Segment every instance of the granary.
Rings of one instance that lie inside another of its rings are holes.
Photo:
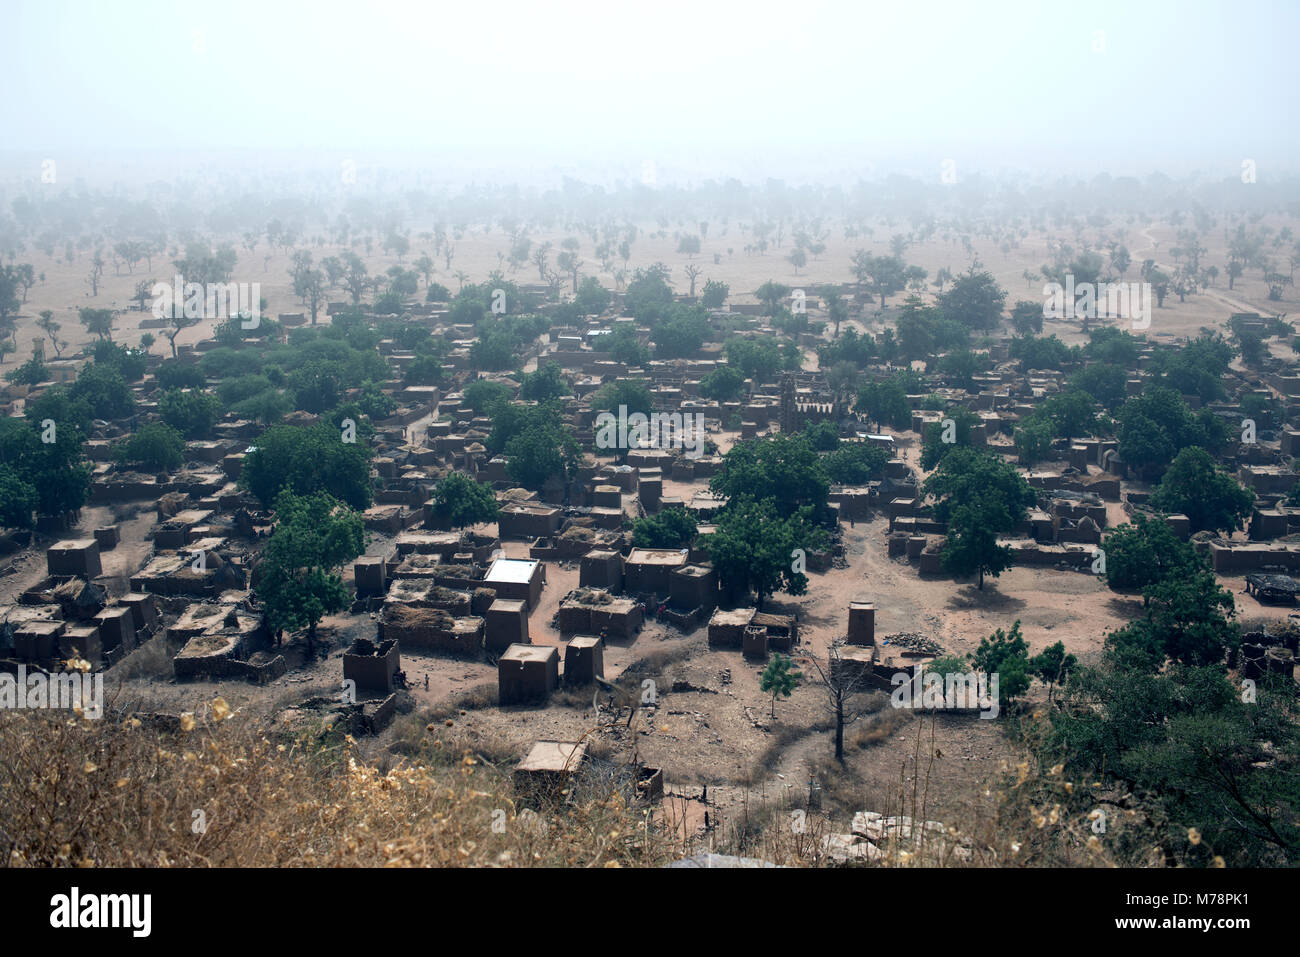
[[[109,604],[108,590],[97,581],[88,581],[75,577],[50,577],[19,595],[19,602],[25,605],[57,605],[65,619],[85,620],[91,618]]]
[[[630,593],[666,596],[670,594],[672,573],[688,564],[688,549],[656,549],[634,548],[627,557],[624,567],[624,588]]]
[[[358,598],[378,597],[383,596],[387,588],[387,576],[385,559],[381,556],[361,556],[354,564],[354,580]]]
[[[94,538],[57,542],[47,550],[47,567],[49,575],[75,576],[90,579],[101,575],[100,547]]]
[[[500,705],[505,706],[521,703],[545,701],[559,684],[559,653],[556,647],[516,644],[510,646],[498,661],[498,699]]]
[[[875,641],[875,606],[873,602],[859,599],[850,602],[847,638],[848,644],[857,646],[874,645]]]
[[[603,656],[603,642],[599,637],[588,635],[577,635],[565,646],[564,663],[564,683],[566,687],[580,686],[593,683],[597,678],[604,679]]]
[[[497,558],[493,562],[483,580],[483,585],[494,590],[500,598],[519,600],[525,602],[530,610],[538,605],[545,580],[545,567],[542,562],[530,559]]]
[[[612,592],[619,592],[623,590],[624,572],[624,560],[620,553],[611,549],[596,549],[589,552],[580,559],[579,582],[580,586],[606,589]]]
[[[514,769],[512,777],[515,794],[522,803],[537,803],[558,799],[569,786],[574,775],[581,769],[586,758],[587,746],[585,742],[573,743],[545,741],[538,741],[533,745],[528,754]]]
[[[95,616],[94,622],[98,630],[102,648],[107,653],[119,651],[124,654],[132,650],[136,645],[133,609],[128,606],[116,605],[104,609]]]
[[[485,615],[485,646],[490,653],[499,653],[514,644],[529,644],[528,607],[525,601],[513,599],[497,598],[492,603]]]

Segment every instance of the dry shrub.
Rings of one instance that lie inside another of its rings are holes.
[[[113,672],[114,677],[123,679],[140,678],[171,678],[174,674],[172,659],[173,655],[169,649],[164,633],[160,633],[141,644],[118,663]]]

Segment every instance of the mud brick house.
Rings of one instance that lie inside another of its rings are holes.
[[[630,640],[641,627],[643,620],[642,606],[631,599],[613,597],[606,590],[579,587],[561,601],[559,611],[559,627],[562,634],[605,634],[609,639]]]
[[[397,641],[392,639],[376,644],[365,638],[358,638],[343,656],[343,677],[345,681],[354,681],[356,690],[387,695],[394,690],[396,673],[400,670],[400,654]]]
[[[672,573],[688,564],[688,549],[652,549],[634,548],[627,557],[624,567],[624,589],[630,593],[666,596],[670,594]]]
[[[761,628],[767,633],[768,645],[771,650],[788,652],[797,641],[797,626],[793,617],[759,612],[751,607],[732,610],[717,609],[710,620],[708,627],[708,642],[710,647],[740,649],[744,647],[746,629],[752,625]]]
[[[530,540],[555,534],[560,528],[562,517],[561,509],[553,506],[536,503],[522,503],[516,502],[501,506],[498,516],[498,532],[502,539]]]
[[[498,661],[498,699],[501,706],[546,700],[559,684],[559,653],[556,647],[516,644],[510,646]]]
[[[197,537],[203,537],[202,533],[195,535],[196,530],[208,527],[214,513],[213,510],[187,509],[158,524],[154,532],[154,543],[156,548],[174,550],[183,548]]]
[[[419,650],[444,654],[455,657],[476,658],[483,652],[484,622],[482,618],[471,616],[456,618],[443,609],[418,607],[401,604],[387,603],[379,616],[378,635],[381,642],[394,638],[404,651]]]
[[[545,582],[545,567],[542,562],[531,559],[496,558],[489,568],[482,582],[484,586],[495,591],[499,598],[518,600],[525,602],[529,610],[536,607],[540,600],[542,588]]]
[[[33,619],[20,624],[12,630],[13,657],[18,661],[34,663],[53,664],[60,646],[60,639],[66,628],[65,622],[52,619]]]
[[[673,608],[682,611],[690,611],[700,609],[707,611],[716,607],[718,599],[718,581],[714,569],[710,566],[688,564],[673,570],[669,578],[669,605]]]

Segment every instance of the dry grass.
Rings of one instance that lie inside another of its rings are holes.
[[[534,818],[516,816],[508,774],[450,742],[430,735],[426,753],[441,755],[435,762],[397,763],[384,772],[359,760],[350,739],[323,748],[309,743],[312,736],[276,737],[241,714],[218,721],[226,707],[218,701],[186,731],[165,734],[137,721],[107,718],[97,722],[44,713],[10,712],[0,723],[0,851],[9,865],[48,866],[615,866],[659,864],[667,851],[643,811],[626,808],[616,795],[587,797]]]

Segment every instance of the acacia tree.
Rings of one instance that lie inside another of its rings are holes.
[[[85,326],[87,332],[95,335],[102,339],[111,339],[113,318],[114,314],[112,309],[82,307],[78,309],[80,322]]]
[[[62,348],[66,347],[67,343],[59,340],[58,335],[62,325],[55,320],[53,310],[41,310],[36,324],[49,338],[54,349],[56,358],[61,355]]]
[[[864,250],[858,250],[854,255],[852,269],[860,285],[870,290],[880,298],[881,308],[885,307],[887,297],[903,289],[906,283],[905,266],[903,260],[897,256],[874,256]]]

